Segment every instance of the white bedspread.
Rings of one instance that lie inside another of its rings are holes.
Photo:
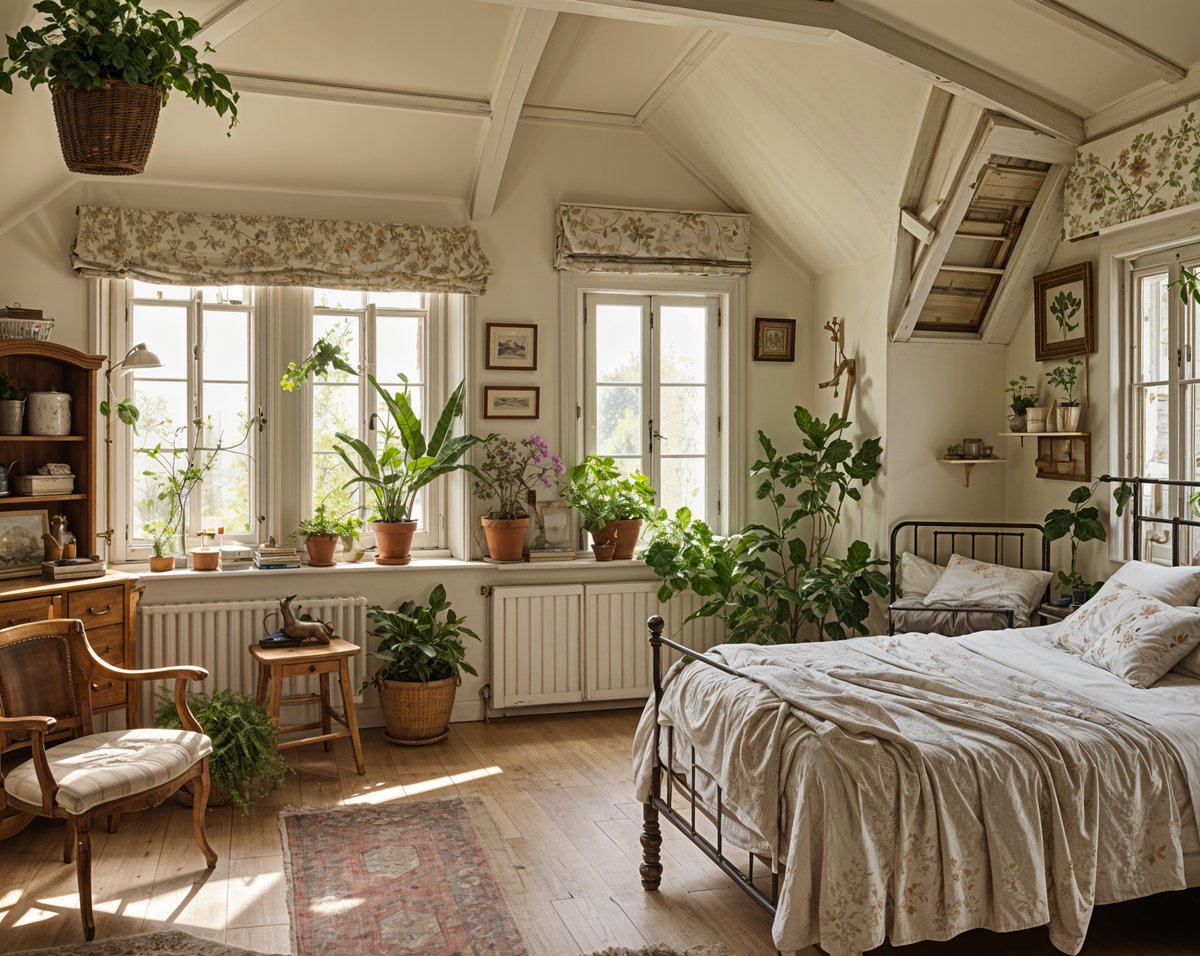
[[[1053,944],[1066,953],[1080,951],[1093,906],[1187,886],[1185,854],[1197,848],[1200,799],[1200,682],[1171,675],[1149,690],[1135,688],[1045,642],[1050,628],[983,632],[959,639],[913,634],[789,646],[725,645],[710,652],[752,678],[753,684],[697,663],[671,672],[661,708],[663,721],[676,727],[676,756],[694,744],[699,763],[715,772],[736,822],[726,835],[751,849],[771,848],[787,865],[773,929],[774,942],[785,953],[817,942],[832,956],[851,956],[880,945],[944,939],[978,926],[1008,932],[1048,923]],[[649,793],[653,721],[652,701],[642,718],[634,746],[634,769],[640,801]],[[776,804],[783,780],[783,833],[777,832]]]

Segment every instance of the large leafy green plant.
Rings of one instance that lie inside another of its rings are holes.
[[[612,457],[588,455],[577,465],[569,470],[563,496],[571,506],[580,512],[587,530],[599,531],[611,520],[649,519],[654,513],[655,490],[650,486],[648,477],[641,473],[628,474],[620,470]]]
[[[430,593],[427,606],[410,600],[400,604],[397,611],[390,611],[380,606],[371,606],[367,611],[374,633],[382,639],[373,656],[382,663],[373,676],[363,684],[363,688],[385,681],[410,682],[428,682],[458,676],[462,670],[473,676],[478,676],[476,669],[465,660],[466,650],[462,639],[464,635],[479,640],[478,635],[465,624],[465,618],[457,616],[446,597],[445,587],[439,584]]]
[[[164,105],[174,91],[230,117],[230,127],[236,125],[238,94],[233,92],[228,78],[209,64],[199,61],[199,50],[190,43],[202,29],[195,18],[144,9],[140,0],[43,0],[33,6],[48,21],[40,27],[25,26],[14,36],[7,36],[7,57],[0,57],[0,91],[13,92],[13,75],[28,81],[32,89],[44,84],[90,90],[99,88],[106,79],[120,80],[132,86],[152,86],[161,94]],[[206,41],[202,52],[214,50]]]
[[[460,382],[443,409],[429,438],[423,434],[420,418],[412,407],[406,376],[400,375],[404,388],[393,394],[378,383],[374,376],[367,376],[387,413],[382,438],[382,449],[378,454],[364,440],[339,432],[334,437],[342,444],[334,449],[355,475],[345,485],[363,484],[375,498],[375,520],[385,524],[411,520],[415,498],[420,490],[441,476],[466,467],[462,460],[466,452],[481,440],[473,435],[451,436],[454,419],[462,413],[465,382]]]
[[[1068,503],[1073,507],[1053,509],[1044,518],[1044,536],[1049,542],[1069,537],[1070,543],[1070,570],[1059,570],[1055,576],[1062,587],[1069,588],[1086,588],[1088,583],[1077,570],[1079,544],[1091,540],[1105,541],[1108,536],[1098,507],[1091,503],[1099,482],[1095,482],[1091,485],[1079,485],[1068,494]],[[1122,481],[1113,491],[1117,515],[1122,516],[1134,490]]]
[[[834,535],[847,500],[861,501],[861,490],[880,473],[881,444],[878,438],[867,439],[857,448],[841,435],[852,423],[836,414],[825,422],[798,406],[793,417],[801,435],[801,450],[782,455],[762,431],[757,434],[764,456],[753,464],[750,474],[758,480],[756,496],[770,508],[771,523],[753,523],[729,538],[716,535],[685,508],[670,517],[660,514],[653,539],[643,556],[647,564],[664,579],[658,595],[662,601],[688,590],[707,600],[688,619],[717,616],[724,621],[729,642],[781,643],[798,641],[806,624],[814,627],[821,638],[838,639],[867,632],[866,621],[870,611],[869,595],[886,595],[887,579],[877,568],[885,562],[871,557],[870,545],[856,539],[842,556],[833,553]]]

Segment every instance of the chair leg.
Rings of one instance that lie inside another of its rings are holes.
[[[90,831],[91,821],[87,816],[75,819],[73,828],[76,838],[76,864],[81,916],[85,938],[88,942],[95,938],[95,924],[92,905]]]
[[[218,858],[216,853],[208,842],[205,830],[205,818],[210,789],[209,761],[207,757],[202,760],[201,767],[201,772],[194,786],[193,799],[193,821],[194,837],[206,860],[208,869],[214,869]]]
[[[339,669],[339,681],[343,704],[343,710],[352,743],[357,772],[360,776],[365,774],[365,766],[359,728],[353,695],[354,691],[350,678],[347,658],[343,657],[340,662]]]
[[[332,732],[330,683],[330,673],[322,673],[319,677],[320,682],[321,714],[323,734],[328,735]],[[332,749],[332,740],[325,740],[323,750],[329,753]]]
[[[70,817],[65,820],[65,833],[63,851],[63,863],[68,864],[73,862],[75,858],[75,848],[76,836],[73,821]]]

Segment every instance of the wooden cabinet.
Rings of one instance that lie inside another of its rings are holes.
[[[83,621],[90,644],[100,657],[112,664],[127,668],[137,668],[136,619],[136,604],[140,594],[136,577],[119,573],[111,573],[102,577],[66,582],[52,582],[29,578],[0,582],[0,628],[31,621],[58,618],[77,618]],[[123,710],[128,728],[140,724],[138,685],[115,681],[96,681],[91,686],[93,712],[98,714]]]

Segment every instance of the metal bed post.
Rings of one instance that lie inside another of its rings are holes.
[[[640,838],[643,860],[639,869],[643,889],[648,891],[657,890],[660,886],[663,869],[660,854],[662,839],[658,811],[654,802],[661,799],[662,777],[660,762],[660,732],[659,709],[663,693],[661,652],[662,646],[662,633],[665,623],[662,617],[655,615],[648,619],[649,641],[651,647],[655,721],[653,741],[653,757],[650,798],[643,806],[643,829]]]

